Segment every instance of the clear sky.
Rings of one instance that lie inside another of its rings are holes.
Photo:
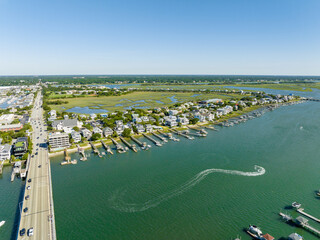
[[[69,74],[255,74],[320,75],[320,0],[111,0],[0,0],[0,75]]]

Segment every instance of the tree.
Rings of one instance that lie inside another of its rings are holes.
[[[74,129],[73,130],[78,132],[80,129],[76,126],[72,128]]]
[[[27,160],[28,158],[28,153],[26,153],[22,156],[22,160]]]
[[[123,137],[130,137],[131,133],[131,129],[129,128],[125,128],[122,134]]]
[[[138,133],[138,130],[136,126],[132,126],[133,131],[136,133]]]
[[[192,124],[196,124],[199,120],[198,118],[194,118],[190,120],[191,125]]]
[[[94,133],[91,138],[92,141],[95,141],[99,139],[100,137],[101,139],[101,134],[99,133]]]

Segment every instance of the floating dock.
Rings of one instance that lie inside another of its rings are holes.
[[[112,156],[114,154],[111,149],[109,145],[104,142],[105,141],[101,140],[102,145],[105,149],[107,152],[108,154],[109,152]]]
[[[132,136],[131,135],[131,139],[135,142],[140,146],[142,150],[147,150],[150,149],[148,148],[152,146],[149,145],[148,146],[146,142],[142,142],[140,141],[136,138]]]
[[[193,137],[181,132],[174,129],[169,129],[169,131],[170,131],[177,134],[178,135],[182,136],[190,140],[193,140],[195,138]]]
[[[168,142],[167,139],[166,139],[163,137],[153,132],[152,133],[153,135],[164,142]]]
[[[99,151],[95,145],[91,142],[90,143],[90,144],[94,152],[95,153],[101,158],[102,157]]]
[[[131,144],[123,138],[124,137],[119,136],[120,140],[126,145],[128,146],[128,149],[129,147],[132,151],[137,152],[136,145],[132,144]]]
[[[168,133],[162,132],[158,130],[158,133],[170,139],[171,140],[176,141],[180,141],[180,139],[178,138],[173,137],[172,133]]]
[[[112,138],[111,139],[113,143],[116,147],[118,153],[125,153],[126,151],[124,147],[115,140]]]
[[[77,160],[75,160],[75,159],[71,161],[71,157],[69,156],[66,147],[64,150],[65,158],[65,159],[62,163],[61,161],[61,165],[76,164],[77,164]]]
[[[162,147],[162,144],[156,140],[144,133],[142,133],[142,135],[154,143],[155,145],[160,147],[161,145]]]
[[[200,137],[205,137],[208,135],[203,133],[202,133],[199,131],[196,132],[198,133],[193,133],[187,130],[186,130],[181,133],[183,133],[187,135],[190,135]]]

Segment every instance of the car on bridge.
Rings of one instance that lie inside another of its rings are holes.
[[[33,227],[29,229],[28,232],[28,236],[32,236],[33,234]]]
[[[28,200],[30,197],[28,194],[25,198],[25,200]]]
[[[28,211],[28,208],[27,207],[23,209],[23,211],[24,213]]]
[[[29,184],[32,180],[30,179],[32,178],[28,179]]]
[[[27,188],[27,190],[30,190],[31,188],[30,184]]]
[[[24,228],[20,230],[20,236],[24,236],[26,231],[26,229]]]

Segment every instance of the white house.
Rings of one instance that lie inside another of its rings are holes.
[[[11,145],[7,144],[3,144],[5,145],[0,145],[0,158],[1,162],[3,160],[9,160],[11,156]]]
[[[73,131],[71,132],[71,136],[75,143],[76,143],[81,141],[81,136],[79,132]]]
[[[113,130],[111,128],[107,127],[106,126],[103,130],[104,136],[107,137],[113,134]]]

